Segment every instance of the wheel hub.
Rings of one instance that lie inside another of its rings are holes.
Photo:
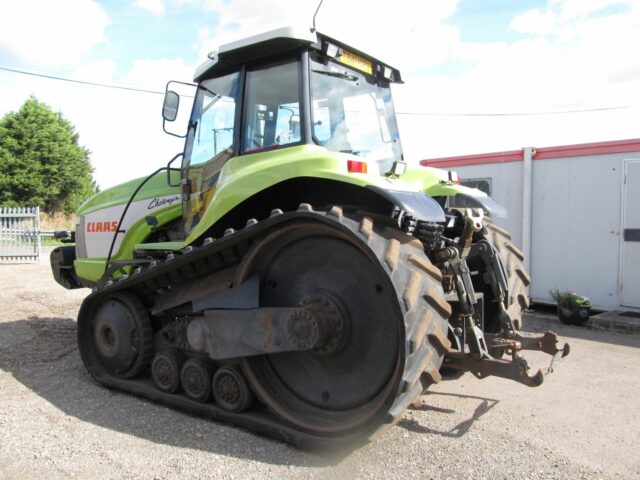
[[[238,402],[240,395],[239,388],[236,381],[232,377],[228,376],[223,376],[219,381],[216,386],[221,396],[227,403],[234,404]]]
[[[317,321],[312,325],[318,325],[318,331],[316,345],[312,352],[319,355],[329,355],[337,353],[344,345],[346,338],[346,328],[347,320],[344,314],[344,307],[338,307],[339,301],[328,292],[322,292],[304,296],[298,305],[306,308],[312,313]],[[305,322],[296,326],[297,329],[303,326],[307,323]]]

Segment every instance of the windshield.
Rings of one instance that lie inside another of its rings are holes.
[[[312,58],[310,63],[311,77],[312,115],[314,139],[329,150],[361,156],[370,161],[377,162],[381,174],[389,171],[394,161],[401,160],[402,153],[392,100],[390,88],[377,85],[371,78],[353,69],[330,61],[326,64]]]

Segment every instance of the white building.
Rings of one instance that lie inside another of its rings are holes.
[[[596,309],[640,309],[640,139],[627,140],[541,148],[526,148],[514,151],[423,160],[420,164],[458,171],[463,183],[483,189],[509,210],[509,219],[497,219],[496,223],[511,232],[515,243],[523,248],[531,276],[530,295],[533,301],[552,304],[549,289],[571,290],[588,297]]]

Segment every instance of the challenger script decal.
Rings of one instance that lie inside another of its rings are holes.
[[[150,210],[159,207],[168,207],[181,200],[181,197],[178,195],[171,197],[156,198],[152,199],[147,208]]]

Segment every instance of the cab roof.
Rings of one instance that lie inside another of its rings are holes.
[[[385,63],[378,60],[373,57],[318,32],[313,32],[308,28],[293,27],[289,26],[276,29],[227,43],[222,45],[217,52],[211,52],[208,56],[207,60],[197,67],[194,76],[194,81],[198,82],[206,77],[214,76],[217,71],[225,71],[235,66],[280,53],[306,47],[322,52],[326,54],[328,49],[327,45],[336,46],[339,53],[346,51],[369,60],[376,68],[375,73],[384,73],[385,67],[392,72],[390,76],[386,77],[388,81],[402,83],[399,71]]]

